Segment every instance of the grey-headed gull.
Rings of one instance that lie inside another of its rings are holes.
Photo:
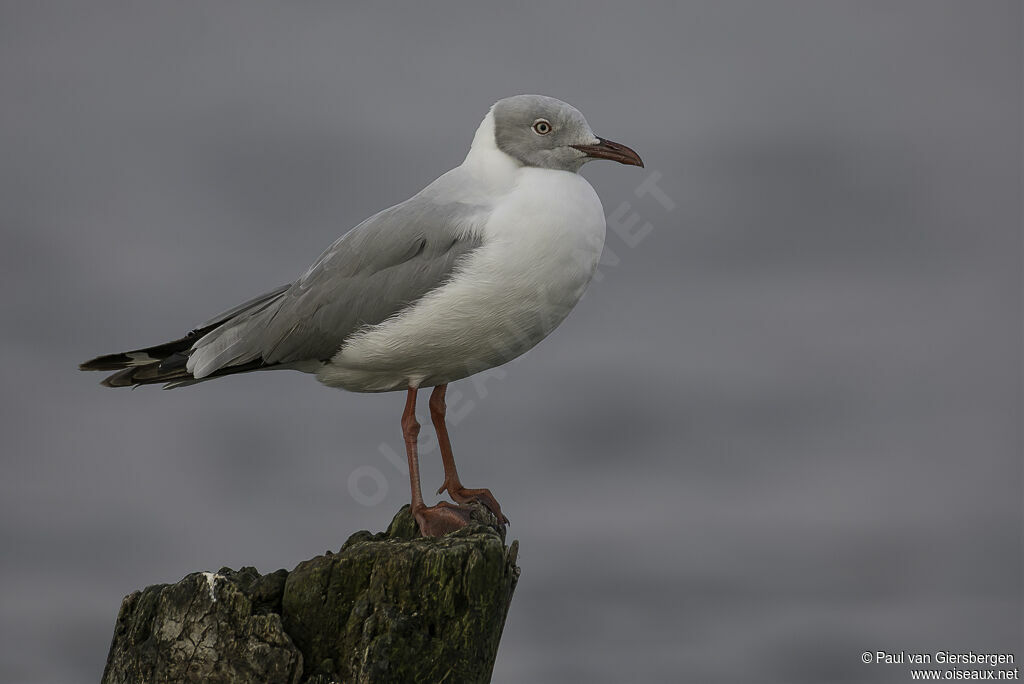
[[[578,301],[596,270],[607,230],[602,205],[592,186],[577,171],[591,159],[606,159],[643,167],[640,157],[628,147],[596,136],[579,110],[559,100],[539,95],[519,95],[496,102],[479,125],[465,160],[407,200],[370,217],[337,240],[300,278],[225,312],[181,338],[152,347],[98,357],[79,366],[84,370],[117,370],[102,382],[111,388],[163,383],[169,389],[238,373],[274,369],[291,369],[314,374],[322,384],[357,392],[407,391],[401,423],[409,462],[412,512],[424,536],[438,536],[468,524],[469,508],[444,502],[427,507],[420,488],[417,446],[419,427],[415,414],[417,390],[432,386],[429,404],[443,459],[445,489],[458,505],[478,500],[507,522],[490,490],[465,488],[459,480],[445,423],[445,395],[447,384],[509,361],[533,347],[561,322]]]

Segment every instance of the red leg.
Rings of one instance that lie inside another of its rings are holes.
[[[420,426],[416,419],[415,413],[417,392],[417,388],[409,388],[406,403],[401,422],[407,451],[411,489],[411,509],[423,536],[439,536],[463,527],[469,522],[470,516],[468,511],[444,502],[432,507],[425,506],[422,496],[420,481],[417,447]]]
[[[445,477],[444,484],[438,489],[438,494],[446,490],[455,502],[464,504],[474,500],[478,501],[487,507],[502,523],[507,524],[508,520],[503,514],[497,501],[488,489],[470,489],[463,486],[459,479],[445,422],[446,409],[445,398],[447,384],[435,386],[430,398],[429,403],[432,421],[436,432],[441,453]]]

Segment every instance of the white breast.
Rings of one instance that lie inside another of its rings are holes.
[[[527,351],[552,331],[576,304],[595,271],[605,239],[605,218],[599,198],[587,181],[575,173],[534,168],[516,168],[510,190],[497,201],[488,220],[480,228],[482,245],[465,259],[447,284],[435,289],[399,315],[354,335],[317,374],[322,383],[357,391],[382,391],[447,383],[506,362]]]

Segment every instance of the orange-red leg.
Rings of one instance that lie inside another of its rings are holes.
[[[418,437],[420,426],[415,415],[417,388],[409,388],[401,422],[407,452],[411,490],[411,509],[423,536],[439,536],[463,527],[469,522],[470,514],[467,510],[442,502],[432,507],[426,507],[422,497],[418,458]]]
[[[507,524],[508,520],[503,514],[499,504],[488,489],[470,489],[463,486],[459,479],[445,422],[446,408],[445,397],[447,384],[435,386],[429,401],[431,417],[437,436],[442,458],[445,479],[443,484],[438,491],[438,495],[446,490],[455,502],[464,504],[475,500],[486,506],[503,523]]]

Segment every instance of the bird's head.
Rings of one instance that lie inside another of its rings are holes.
[[[538,95],[519,95],[499,100],[493,107],[495,142],[498,148],[524,165],[529,166],[575,172],[586,162],[595,159],[606,159],[629,165],[643,167],[643,162],[636,152],[626,146],[596,136],[581,113],[570,105],[554,98]]]

